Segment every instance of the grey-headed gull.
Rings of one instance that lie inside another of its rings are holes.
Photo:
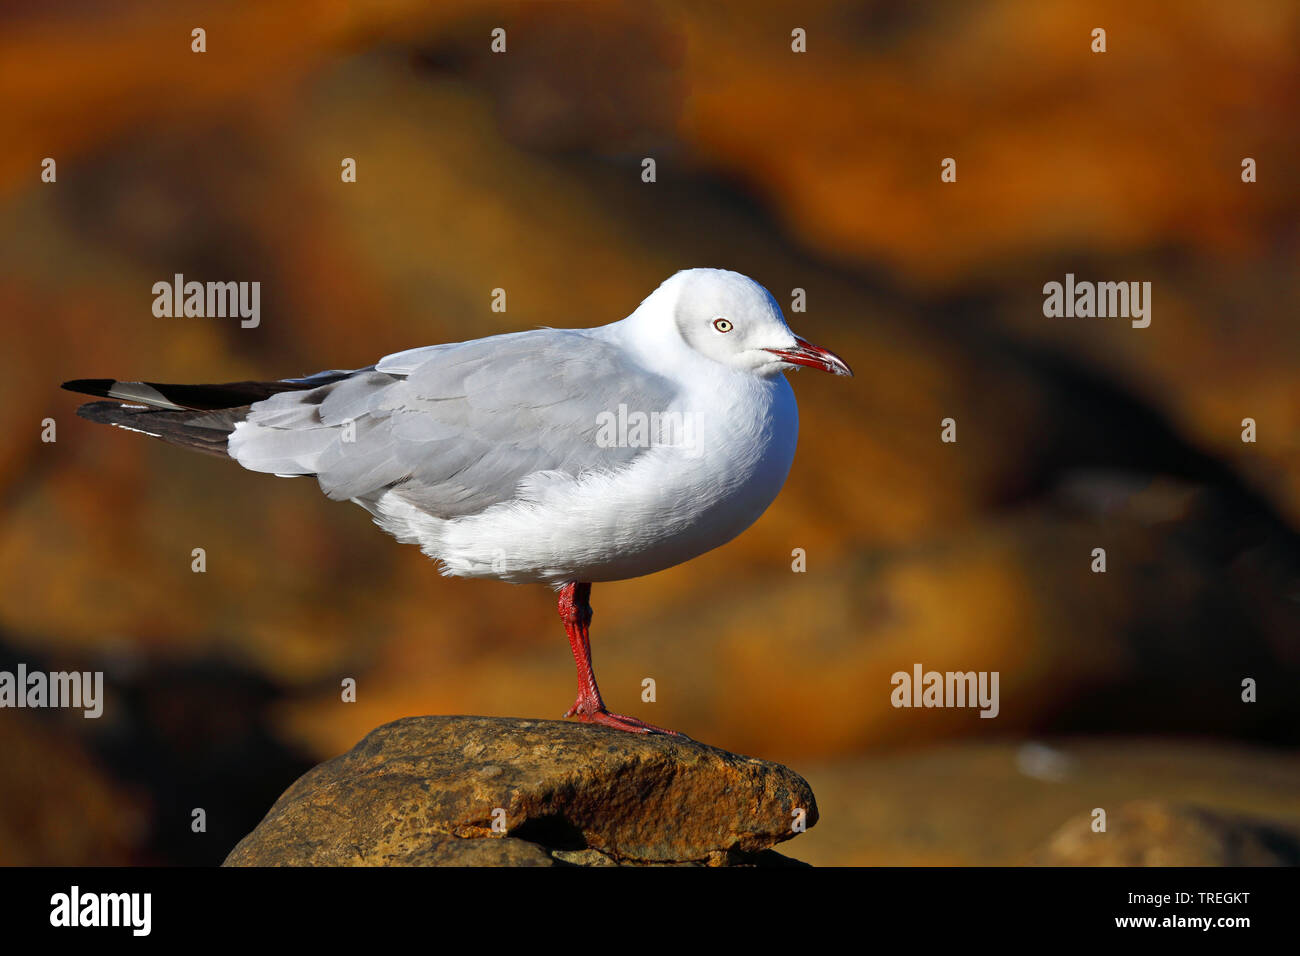
[[[116,400],[81,405],[79,415],[234,460],[247,469],[282,476],[313,476],[330,499],[355,501],[399,541],[417,544],[447,575],[547,583],[559,591],[558,607],[578,669],[578,696],[565,716],[640,733],[671,732],[606,710],[593,672],[589,640],[591,583],[632,578],[672,567],[728,542],[752,524],[778,495],[793,462],[798,426],[796,400],[783,372],[803,366],[851,376],[844,360],[792,333],[771,293],[741,273],[692,268],[669,277],[625,319],[592,329],[539,329],[397,352],[368,367],[270,382],[177,385],[104,379],[68,381],[63,388]]]

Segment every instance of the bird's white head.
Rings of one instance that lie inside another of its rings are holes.
[[[638,309],[637,317],[655,324],[657,334],[675,334],[691,349],[726,366],[768,377],[796,367],[810,367],[840,375],[853,375],[849,367],[840,357],[795,335],[787,325],[778,302],[762,285],[739,273],[720,269],[698,268],[680,271],[664,282]]]

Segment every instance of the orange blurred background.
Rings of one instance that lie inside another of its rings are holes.
[[[1061,835],[1095,807],[1153,800],[1171,820],[1208,807],[1235,826],[1287,833],[1272,862],[1300,862],[1300,613],[1299,8],[1295,3],[940,2],[426,4],[238,1],[218,4],[68,3],[0,14],[0,300],[8,345],[0,356],[0,667],[105,670],[106,715],[0,710],[0,864],[217,863],[304,768],[345,750],[379,723],[420,712],[558,717],[573,698],[572,662],[547,588],[441,578],[426,557],[378,532],[361,509],[329,503],[311,481],[281,481],[78,419],[60,381],[84,376],[195,383],[276,378],[365,365],[394,350],[540,326],[583,327],[620,319],[672,271],[697,265],[738,269],[770,288],[798,332],[846,357],[857,378],[795,377],[803,427],[795,467],[777,504],[739,540],[671,572],[595,588],[594,656],[609,705],[722,747],[789,763],[814,785],[823,819],[788,852],[811,863],[1087,863]],[[925,668],[1001,672],[1001,714],[892,708],[890,674]],[[1152,323],[1043,317],[1042,285],[1065,276],[1152,282]],[[262,282],[262,323],[153,316],[153,282],[187,279]],[[358,702],[339,702],[342,678],[358,679]],[[955,445],[938,440],[943,418],[959,422]],[[207,573],[190,572],[192,548],[207,550]],[[639,702],[643,677],[656,679],[657,702]],[[1242,158],[1256,159],[1259,182],[1242,183]],[[957,159],[957,182],[939,181],[944,157]],[[788,311],[794,288],[806,289],[807,313]],[[192,808],[207,810],[208,832],[191,832]],[[357,183],[341,182],[342,158],[356,158]],[[1107,573],[1089,571],[1095,547],[1107,549]],[[40,181],[43,158],[57,160],[57,183]],[[192,28],[206,29],[207,52],[190,51]],[[508,290],[508,312],[490,310],[494,288]],[[506,29],[507,52],[490,52],[493,28]],[[1259,682],[1258,702],[1241,702],[1246,677]],[[657,182],[642,182],[642,158],[656,159]],[[1095,27],[1107,30],[1107,53],[1091,52]],[[1257,421],[1258,442],[1240,440],[1245,417]],[[56,419],[57,442],[40,441],[44,418]],[[793,29],[806,30],[807,53],[791,51]]]

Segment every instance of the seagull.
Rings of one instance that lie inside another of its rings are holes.
[[[798,427],[797,401],[783,372],[806,367],[851,377],[844,360],[792,333],[776,300],[762,285],[734,271],[695,268],[673,274],[623,320],[586,330],[543,328],[397,352],[363,369],[326,371],[278,381],[191,385],[88,379],[65,382],[62,388],[108,399],[79,406],[80,417],[152,436],[181,447],[233,459],[246,469],[284,477],[313,476],[330,499],[357,503],[398,541],[416,544],[449,576],[546,583],[558,591],[558,610],[577,666],[578,695],[564,716],[635,733],[676,733],[606,709],[593,669],[590,639],[592,583],[636,578],[675,566],[729,542],[756,521],[780,493],[794,459]]]

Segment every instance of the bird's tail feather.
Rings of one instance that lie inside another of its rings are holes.
[[[227,441],[237,422],[242,420],[248,411],[248,406],[208,411],[161,409],[135,405],[124,405],[109,400],[82,404],[77,410],[78,415],[93,422],[112,425],[158,438],[171,444],[222,457],[228,457]]]
[[[227,457],[227,440],[237,424],[247,416],[251,404],[283,391],[312,389],[350,375],[352,371],[335,371],[295,380],[194,385],[130,382],[108,379],[84,379],[65,382],[62,386],[66,390],[117,400],[86,403],[77,409],[77,415],[92,421],[139,432],[182,447],[223,457]]]

